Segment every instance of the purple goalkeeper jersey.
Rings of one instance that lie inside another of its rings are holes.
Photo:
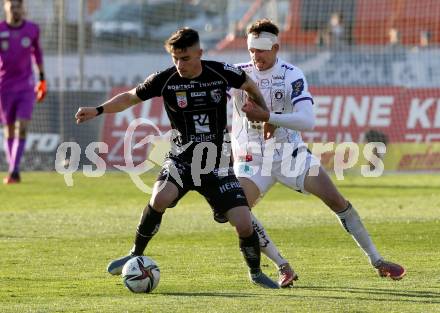
[[[42,52],[39,43],[39,26],[33,23],[25,20],[19,27],[13,27],[9,25],[4,21],[0,23],[0,92],[16,92],[29,90],[33,90],[34,86],[34,79],[32,65],[32,56],[37,64],[42,64]]]

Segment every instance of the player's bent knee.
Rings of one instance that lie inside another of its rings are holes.
[[[174,199],[168,195],[159,195],[161,194],[157,195],[150,200],[150,204],[156,211],[161,212],[165,212],[166,208],[170,207],[171,205],[174,201]]]
[[[173,194],[168,193],[164,192],[162,192],[155,194],[150,200],[150,204],[156,211],[161,212],[165,212],[166,208],[171,207],[174,202],[175,202],[176,198]]]
[[[150,204],[156,211],[163,212],[169,207],[175,206],[179,196],[179,193],[177,187],[170,183],[163,182],[161,181],[156,182],[153,190],[153,194],[150,200]]]

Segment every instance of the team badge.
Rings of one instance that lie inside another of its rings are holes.
[[[29,37],[23,37],[21,41],[21,43],[22,47],[27,48],[31,45],[31,41]]]
[[[186,96],[186,92],[182,91],[184,92],[176,92],[177,105],[181,108],[186,108],[188,105],[187,97]]]
[[[282,100],[284,97],[284,92],[285,91],[281,90],[277,89],[279,90],[275,90],[274,95],[274,99],[277,100]]]
[[[303,79],[299,79],[291,83],[292,89],[291,99],[293,99],[301,94],[304,89],[304,81]]]
[[[213,89],[215,90],[211,90],[210,93],[212,99],[215,103],[219,103],[220,102],[222,97],[222,93],[221,89]]]
[[[2,41],[1,44],[1,48],[3,51],[7,51],[9,47],[9,42],[7,41]]]

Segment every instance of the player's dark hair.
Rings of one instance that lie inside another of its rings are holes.
[[[377,130],[371,129],[365,133],[365,138],[368,143],[371,142],[381,142],[385,144],[385,146],[388,142],[388,137],[382,132]]]
[[[268,32],[273,34],[277,36],[279,33],[279,29],[276,24],[269,19],[265,18],[266,19],[260,19],[256,21],[248,27],[247,32],[247,34],[259,34],[262,32]]]
[[[4,0],[4,3],[9,2],[15,1],[16,2],[20,2],[18,3],[23,4],[23,0]]]
[[[176,50],[181,50],[185,51],[188,48],[200,43],[199,35],[197,31],[187,27],[186,27],[179,30],[172,34],[170,38],[165,41],[165,49],[169,52]]]

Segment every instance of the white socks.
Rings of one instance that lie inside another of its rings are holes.
[[[260,244],[261,252],[263,253],[277,265],[278,267],[283,264],[288,263],[288,261],[282,257],[279,251],[270,238],[266,232],[263,226],[251,211],[252,223],[254,229],[258,235]]]
[[[349,203],[348,204],[347,208],[343,211],[336,214],[345,230],[350,233],[355,241],[368,257],[371,264],[376,264],[376,262],[382,259],[381,255],[380,255],[370,237],[367,231],[362,223],[358,214],[354,207]]]

